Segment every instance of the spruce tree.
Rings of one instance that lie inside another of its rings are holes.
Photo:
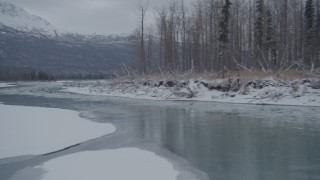
[[[275,30],[273,21],[272,14],[269,8],[267,11],[267,36],[266,34],[267,47],[268,57],[270,65],[268,66],[273,66],[271,67],[275,68],[277,63],[276,57],[277,58],[276,42],[275,35]]]
[[[257,0],[256,3],[256,19],[254,31],[255,40],[255,44],[257,48],[262,49],[264,33],[264,18],[265,20],[264,11],[264,0]]]
[[[226,44],[227,42],[228,44],[229,28],[228,30],[230,15],[230,8],[232,4],[230,1],[231,0],[225,0],[225,3],[222,10],[222,16],[221,20],[219,24],[220,30],[220,34],[218,39],[220,43],[220,47],[225,48]]]
[[[314,42],[316,43],[314,43],[316,50],[317,54],[316,55],[317,60],[316,62],[316,66],[319,67],[320,63],[320,8],[318,7],[319,9],[317,11],[316,28],[315,27],[316,37]]]
[[[310,66],[311,64],[312,66],[312,60],[314,55],[314,50],[313,39],[315,38],[314,19],[314,9],[313,0],[308,0],[306,1],[305,12],[305,34],[306,32],[305,39],[305,45],[306,43],[305,52],[305,63]]]
[[[220,33],[218,38],[220,51],[220,65],[222,73],[222,78],[224,78],[224,66],[227,60],[227,56],[226,58],[225,53],[227,46],[227,44],[229,40],[229,28],[230,12],[230,8],[232,4],[230,1],[231,0],[225,0],[224,7],[223,5],[222,12],[222,16],[219,25],[220,30],[219,28]]]
[[[307,33],[309,30],[310,32],[314,24],[314,9],[313,0],[308,0],[306,1],[305,12],[305,19]]]
[[[257,59],[256,64],[259,68],[259,65],[262,69],[267,70],[263,67],[266,65],[266,61],[263,65],[263,63],[267,55],[266,48],[265,49],[266,43],[266,30],[267,32],[266,26],[267,22],[266,21],[266,17],[264,0],[257,0],[255,4],[256,6],[256,17],[254,29],[254,37],[255,51],[255,55]]]

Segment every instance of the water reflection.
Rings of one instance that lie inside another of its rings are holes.
[[[193,165],[206,172],[212,180],[306,180],[320,179],[320,108],[266,106],[253,106],[207,103],[171,102],[162,102],[131,100],[112,98],[99,100],[88,97],[82,100],[78,97],[71,99],[38,98],[25,96],[7,96],[0,96],[1,101],[13,104],[43,106],[56,107],[77,110],[96,121],[101,122],[113,122],[117,127],[119,132],[125,132],[125,136],[130,136],[138,142],[149,142],[158,144],[168,149],[172,152],[190,161]],[[101,148],[102,144],[90,144],[90,148],[96,147]]]
[[[317,112],[312,115],[289,115],[283,114],[283,111],[277,112],[274,109],[266,107],[263,114],[256,115],[256,112],[251,114],[246,112],[242,113],[235,111],[222,112],[219,110],[203,110],[195,108],[188,109],[171,107],[163,108],[150,108],[144,107],[146,114],[153,114],[154,118],[146,119],[141,116],[141,130],[144,134],[144,138],[150,141],[155,141],[166,147],[171,151],[187,159],[201,169],[207,172],[212,179],[241,180],[274,179],[282,180],[289,179],[320,179],[320,136],[320,123],[318,119],[315,119]],[[292,110],[292,108],[287,108],[286,111]]]

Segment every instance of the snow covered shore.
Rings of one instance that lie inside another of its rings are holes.
[[[55,151],[92,139],[114,132],[116,128],[112,125],[107,123],[96,123],[79,117],[79,113],[74,111],[68,110],[48,108],[17,106],[6,105],[0,104],[0,159],[5,158],[23,155],[32,155],[48,153]]]
[[[11,87],[16,86],[9,83],[1,83],[0,81],[0,88]]]
[[[320,106],[320,78],[304,79],[299,79],[291,81],[285,81],[274,77],[270,77],[261,79],[257,78],[256,79],[234,78],[211,80],[205,80],[189,79],[185,80],[177,79],[163,79],[151,78],[126,80],[122,79],[106,80],[71,81],[63,82],[66,91],[75,93],[93,95],[110,96],[157,100],[185,100],[208,101],[216,102],[237,103],[269,105],[288,105],[311,106]]]

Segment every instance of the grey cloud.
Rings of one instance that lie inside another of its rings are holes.
[[[40,16],[46,19],[59,30],[76,32],[81,33],[96,33],[101,34],[124,33],[131,33],[136,24],[135,19],[136,21],[135,13],[136,9],[134,0],[11,0],[9,1],[23,8],[30,13]]]
[[[122,33],[131,33],[134,29],[137,23],[138,15],[138,9],[137,7],[139,0],[6,0],[23,8],[30,13],[40,16],[46,19],[55,27],[59,30],[81,33],[115,34]],[[149,0],[149,10],[151,11],[157,7],[161,6],[171,0]],[[148,21],[152,21],[153,17],[148,17]]]

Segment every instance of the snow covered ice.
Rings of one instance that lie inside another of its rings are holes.
[[[125,180],[131,179],[134,180],[175,180],[179,174],[168,161],[151,152],[145,150],[141,150],[137,148],[121,148],[119,149],[81,152],[53,159],[41,165],[33,168],[41,169],[45,172],[42,175],[42,180],[74,179],[75,180],[102,179]]]
[[[9,83],[0,83],[0,88],[11,87],[15,86]]]
[[[0,104],[0,115],[1,113],[0,122],[0,159],[5,158],[23,155],[34,155],[53,152],[91,139],[97,138],[115,131],[115,127],[113,125],[106,123],[96,123],[79,117],[79,113],[74,111],[68,110],[50,108],[15,106]]]

